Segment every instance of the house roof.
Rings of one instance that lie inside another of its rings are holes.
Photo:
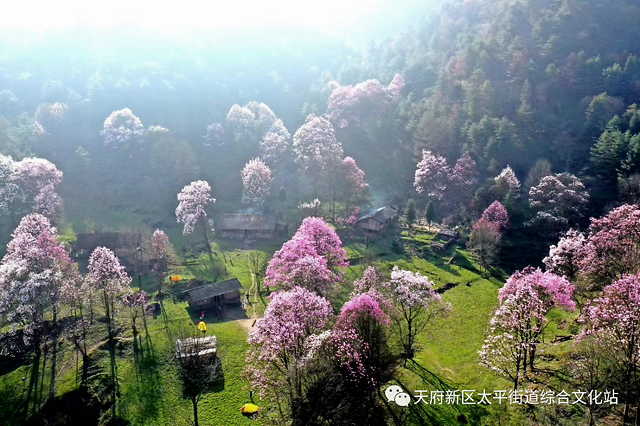
[[[219,219],[218,226],[218,230],[271,230],[275,229],[276,220],[273,217],[256,214],[227,214],[229,215],[224,215]]]
[[[233,291],[240,290],[242,286],[238,279],[236,278],[230,280],[209,284],[184,291],[183,294],[187,294],[192,302],[196,302],[208,299],[213,297],[222,295]]]
[[[390,207],[386,206],[374,210],[366,215],[361,217],[358,221],[367,220],[365,219],[373,218],[382,223],[386,222],[391,218],[397,215],[397,211]]]

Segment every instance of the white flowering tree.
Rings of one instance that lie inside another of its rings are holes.
[[[183,235],[190,235],[194,230],[196,225],[200,223],[202,229],[207,251],[211,261],[213,261],[208,234],[206,219],[207,216],[205,208],[210,203],[215,203],[215,199],[210,196],[211,188],[207,181],[195,181],[185,187],[177,196],[179,204],[175,211],[177,222],[184,224]]]

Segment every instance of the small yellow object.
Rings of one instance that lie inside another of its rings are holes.
[[[173,282],[176,282],[180,280],[180,277],[177,275],[174,276],[172,276],[171,279]]]
[[[249,414],[252,414],[258,411],[259,409],[260,408],[256,405],[250,403],[246,403],[241,409],[241,412]]]
[[[207,328],[207,327],[204,321],[200,321],[198,324],[198,329],[203,332],[206,332]]]

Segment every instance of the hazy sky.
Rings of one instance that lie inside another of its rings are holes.
[[[329,31],[347,34],[366,28],[384,32],[384,27],[394,27],[393,31],[405,20],[416,20],[415,9],[426,10],[430,4],[443,2],[440,0],[321,0],[317,1],[291,0],[194,0],[174,1],[158,0],[111,0],[100,2],[81,0],[20,0],[7,2],[0,17],[0,26],[38,30],[71,26],[79,24],[100,27],[114,24],[135,23],[145,28],[179,31],[192,27],[236,28],[262,26],[299,25],[315,26]]]

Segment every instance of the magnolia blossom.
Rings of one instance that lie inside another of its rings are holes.
[[[423,150],[422,155],[422,160],[418,163],[415,175],[414,187],[418,193],[427,192],[427,195],[439,200],[443,197],[450,180],[451,171],[444,157],[432,155],[431,151]]]
[[[379,328],[390,323],[390,318],[381,308],[378,302],[368,294],[364,293],[353,296],[342,308],[332,332],[331,344],[334,348],[339,363],[349,371],[352,380],[374,387],[378,382],[378,372],[375,363],[378,357],[376,351],[380,339],[385,337]]]
[[[308,116],[304,124],[296,132],[293,139],[293,147],[296,157],[296,161],[301,169],[309,175],[315,188],[320,180],[329,178],[334,173],[341,162],[343,154],[343,150],[341,144],[336,140],[334,128],[328,120],[323,117],[319,117],[312,114]]]
[[[92,253],[89,259],[89,277],[95,289],[103,291],[112,297],[129,289],[131,279],[127,274],[123,265],[121,265],[119,260],[111,250],[105,247],[97,247]]]
[[[56,241],[57,234],[47,218],[39,214],[31,214],[24,217],[12,235],[12,239],[7,245],[6,254],[0,264],[0,312],[13,327],[20,325],[23,331],[24,343],[29,344],[33,339],[39,345],[46,309],[57,304],[59,300],[60,288],[64,280],[64,272],[70,260],[63,246]],[[4,352],[12,348],[0,348]]]
[[[530,189],[529,196],[529,203],[532,208],[539,210],[539,216],[560,223],[566,223],[574,221],[580,218],[589,200],[589,194],[580,180],[574,175],[567,173],[557,174],[543,177],[538,184]]]
[[[15,163],[13,170],[13,174],[9,179],[13,185],[13,194],[17,200],[27,207],[27,209],[48,216],[53,215],[59,203],[59,199],[56,190],[62,181],[63,173],[57,169],[55,165],[47,160],[39,158],[31,158],[29,157]]]
[[[264,201],[265,198],[270,194],[271,186],[273,179],[271,176],[271,171],[267,165],[261,160],[259,158],[255,158],[247,163],[241,172],[243,185],[243,190],[242,201],[245,203],[252,203]]]
[[[476,163],[471,157],[468,151],[467,151],[458,159],[454,168],[452,171],[450,180],[457,186],[461,188],[474,186],[478,181],[478,175]]]
[[[509,221],[508,213],[504,206],[498,201],[494,201],[483,213],[480,221],[485,221],[490,224],[494,225],[499,232],[505,231]]]
[[[351,125],[357,125],[368,120],[375,119],[380,115],[386,105],[398,99],[402,90],[405,85],[402,75],[396,74],[388,87],[384,87],[378,80],[374,79],[367,80],[356,85],[341,86],[335,81],[330,82],[328,86],[332,91],[328,100],[327,111],[328,118],[334,123],[338,123],[341,128]]]
[[[585,245],[586,239],[584,235],[575,230],[571,229],[560,240],[557,245],[552,245],[549,251],[549,255],[543,259],[547,271],[573,279],[579,270],[578,263],[581,251]]]
[[[105,145],[117,148],[129,147],[133,143],[138,143],[142,141],[142,137],[144,133],[144,127],[138,117],[134,115],[130,109],[124,108],[124,109],[115,111],[105,120],[101,134],[104,138]]]
[[[520,189],[520,182],[513,171],[510,166],[507,166],[495,179],[496,184],[501,188],[505,188],[500,191],[506,194],[517,194]]]
[[[589,228],[589,234],[583,248],[580,252],[578,264],[582,273],[599,283],[606,284],[629,273],[636,273],[640,268],[640,253],[637,249],[640,245],[640,208],[632,205],[624,205],[610,211],[605,217],[598,219],[593,219]]]
[[[365,181],[365,173],[357,165],[355,161],[352,157],[345,157],[343,161],[343,174],[345,178],[345,190],[349,197],[359,197],[366,193],[369,186]]]
[[[571,283],[564,278],[549,272],[543,272],[538,268],[527,267],[521,271],[515,272],[507,281],[503,287],[499,290],[499,301],[503,302],[509,297],[517,293],[517,289],[522,286],[529,286],[539,293],[539,297],[549,309],[555,306],[563,308],[570,311],[575,310],[576,305],[572,298],[575,288]]]
[[[191,234],[199,220],[206,217],[206,213],[205,208],[209,202],[215,203],[216,200],[210,197],[211,187],[206,181],[195,181],[185,187],[178,195],[179,204],[175,212],[178,223],[184,223],[183,235]]]
[[[267,288],[279,286],[286,289],[298,286],[319,292],[324,293],[335,283],[342,280],[342,273],[335,268],[347,266],[346,255],[341,242],[334,230],[324,223],[323,219],[315,218],[306,218],[303,223],[291,240],[285,243],[282,248],[275,253],[267,269],[264,284]]]
[[[314,336],[313,343],[317,343],[317,336],[324,332],[333,315],[331,304],[326,299],[300,287],[296,287],[289,291],[274,293],[263,317],[257,321],[255,328],[249,335],[250,348],[247,354],[247,372],[254,387],[258,389],[261,396],[274,393],[282,394],[282,389],[289,389],[290,394],[295,394],[296,386],[289,387],[300,380],[299,370],[305,363],[310,344],[304,345],[309,337]]]
[[[260,143],[262,157],[266,163],[272,166],[277,165],[289,149],[289,144],[291,136],[281,120],[277,119],[266,134],[265,134]]]
[[[433,283],[426,277],[418,273],[399,269],[396,264],[391,273],[391,279],[388,287],[399,313],[396,317],[396,323],[399,329],[400,340],[405,352],[404,356],[408,359],[412,359],[415,352],[416,336],[425,329],[433,317],[451,310],[451,305],[441,303],[441,297],[433,288]]]

